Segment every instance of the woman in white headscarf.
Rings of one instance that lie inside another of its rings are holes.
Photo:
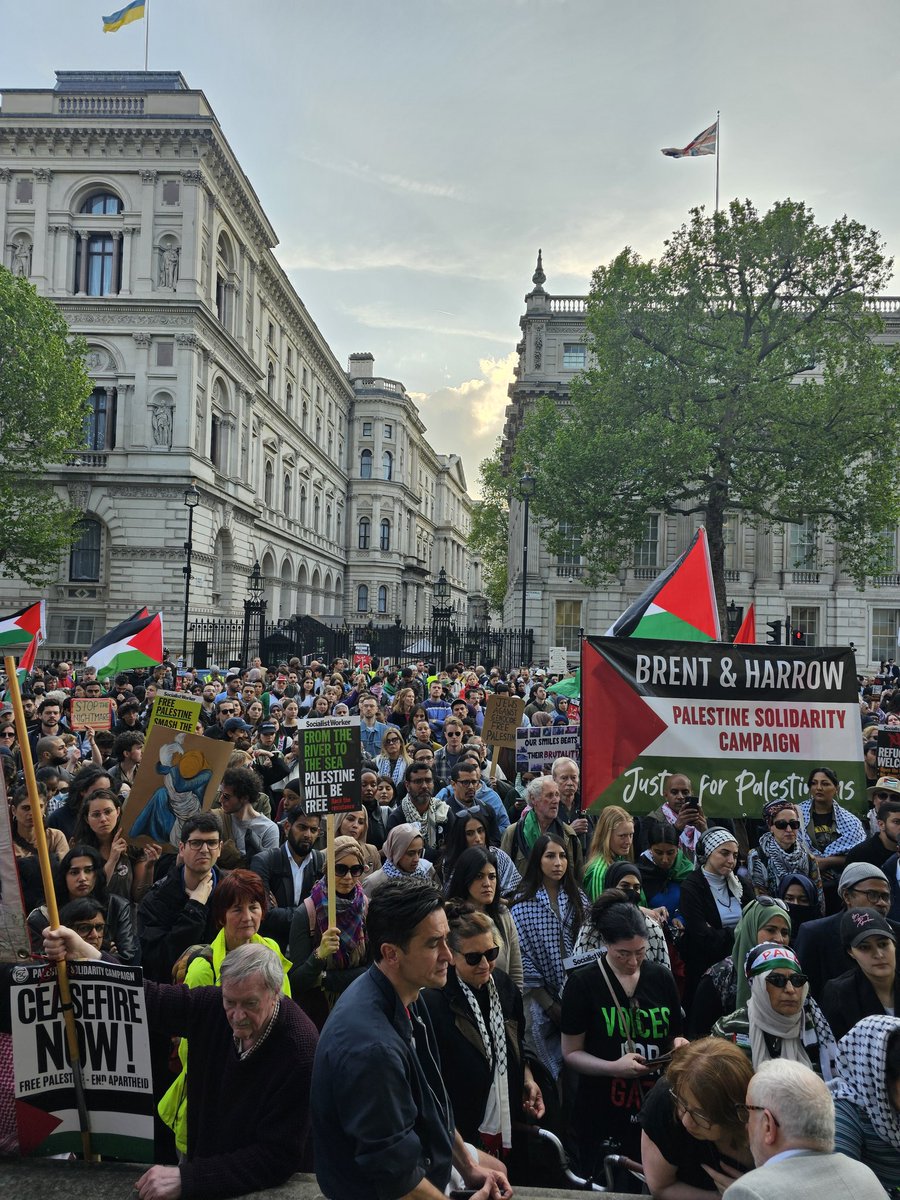
[[[696,843],[696,868],[681,883],[680,909],[685,932],[679,947],[685,962],[687,991],[686,998],[688,1004],[701,977],[708,968],[728,955],[732,949],[735,931],[744,907],[755,898],[752,886],[736,874],[738,859],[738,844],[734,833],[722,827],[713,827],[706,830]]]
[[[859,1021],[841,1040],[838,1051],[838,1077],[829,1084],[835,1104],[836,1139],[835,1150],[863,1163],[871,1169],[889,1194],[894,1197],[900,1195],[900,1017],[874,1014]]]
[[[430,880],[436,879],[434,867],[424,856],[424,841],[418,825],[404,823],[394,827],[387,836],[383,848],[385,862],[381,869],[373,872],[364,879],[363,886],[366,895],[371,896],[377,886],[386,879],[405,878],[416,876]]]
[[[776,1058],[798,1062],[813,1070],[827,1081],[834,1077],[837,1048],[831,1029],[817,1004],[809,996],[808,978],[803,972],[796,956],[787,946],[766,942],[753,947],[747,955],[744,969],[751,990],[747,1004],[715,1023],[712,1035],[730,1039],[750,1057],[755,1071],[763,1062]]]

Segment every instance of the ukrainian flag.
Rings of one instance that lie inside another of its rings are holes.
[[[133,1],[120,10],[103,18],[103,32],[114,32],[126,25],[144,18],[146,0],[131,0]]]

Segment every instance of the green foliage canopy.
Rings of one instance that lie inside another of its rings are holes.
[[[491,609],[502,613],[508,580],[509,514],[508,495],[508,483],[504,477],[501,462],[501,447],[499,441],[492,454],[481,462],[479,478],[481,497],[473,506],[471,525],[468,543],[470,550],[481,557],[485,592]]]

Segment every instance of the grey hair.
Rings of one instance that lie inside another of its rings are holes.
[[[770,1110],[778,1119],[784,1139],[800,1148],[808,1148],[827,1153],[833,1152],[835,1141],[835,1127],[834,1104],[828,1087],[810,1068],[794,1061],[775,1059],[762,1063],[748,1085],[748,1097],[755,1103]]]
[[[527,804],[533,807],[535,801],[541,798],[544,788],[545,782],[553,782],[552,776],[544,775],[538,775],[535,779],[531,780],[526,787],[525,792],[525,799]]]
[[[268,990],[278,995],[282,992],[284,980],[284,970],[280,959],[270,947],[260,943],[250,943],[238,947],[227,953],[220,969],[220,983],[244,981],[253,974],[260,974]]]
[[[579,764],[572,757],[560,757],[553,760],[551,771],[551,777],[555,779],[557,767],[574,767],[580,772]]]

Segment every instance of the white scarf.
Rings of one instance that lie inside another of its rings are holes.
[[[496,1143],[498,1135],[505,1150],[511,1149],[511,1119],[508,1080],[508,1058],[505,1024],[496,985],[492,977],[488,979],[490,1035],[486,1026],[481,1008],[474,992],[457,974],[457,981],[472,1011],[484,1048],[488,1062],[494,1061],[493,1076],[479,1131],[490,1142]]]
[[[696,827],[687,824],[682,831],[679,840],[689,858],[694,861],[696,843],[700,835]],[[667,802],[661,806],[661,811],[670,825],[675,826],[677,819],[677,815]]]
[[[812,1069],[812,1064],[803,1045],[802,1038],[804,1026],[804,1008],[809,988],[807,983],[803,988],[803,1003],[795,1015],[787,1016],[776,1012],[773,1008],[766,989],[766,973],[753,977],[750,981],[751,997],[747,1006],[752,1059],[754,1070],[771,1058],[764,1035],[767,1033],[781,1040],[781,1059],[794,1061]]]

